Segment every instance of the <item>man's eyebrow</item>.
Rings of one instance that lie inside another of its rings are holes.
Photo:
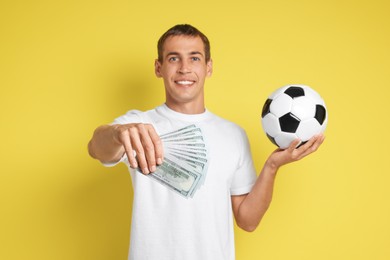
[[[179,53],[177,52],[169,52],[169,54],[168,52],[166,56],[179,55]]]
[[[205,55],[201,52],[197,51],[192,51],[194,52],[190,52],[190,55],[199,55],[203,56]]]
[[[166,57],[171,56],[178,56],[181,54],[177,52],[168,52],[166,55]],[[205,55],[201,52],[197,51],[193,51],[188,54],[193,55],[199,55],[203,56]]]

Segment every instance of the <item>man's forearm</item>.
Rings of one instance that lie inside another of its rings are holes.
[[[254,186],[249,194],[240,196],[236,198],[232,197],[234,214],[238,225],[245,230],[250,231],[255,230],[270,205],[272,198],[275,180],[277,172],[280,167],[289,163],[297,161],[316,151],[323,142],[325,137],[321,134],[312,138],[305,144],[297,148],[300,142],[297,138],[290,146],[290,147],[284,150],[279,149],[274,151],[267,160]]]
[[[272,163],[267,162],[264,166],[257,180],[250,193],[246,195],[241,203],[237,212],[236,220],[238,225],[242,228],[247,231],[254,231],[260,222],[269,207],[272,200],[274,185],[276,174],[278,169],[270,164]]]

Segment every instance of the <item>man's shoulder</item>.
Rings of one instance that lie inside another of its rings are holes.
[[[217,115],[213,113],[213,121],[215,124],[215,126],[219,128],[225,132],[229,131],[238,133],[239,134],[245,133],[245,131],[241,126],[234,122],[221,116]]]
[[[143,111],[141,110],[133,109],[129,110],[124,114],[116,118],[115,117],[114,123],[120,124],[137,123],[147,123],[146,120],[147,122],[146,118],[152,114],[155,113],[156,109],[157,108],[153,108],[153,109]]]

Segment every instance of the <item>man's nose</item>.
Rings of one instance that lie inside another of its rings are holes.
[[[191,67],[189,62],[184,60],[183,60],[180,65],[179,69],[179,73],[185,74],[183,73],[189,73],[191,71]]]

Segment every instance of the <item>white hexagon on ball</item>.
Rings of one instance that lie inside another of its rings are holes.
[[[291,113],[295,115],[297,117],[302,121],[307,119],[312,118],[315,116],[316,109],[316,105],[311,98],[308,98],[304,96],[292,99]]]
[[[321,126],[315,118],[313,118],[303,121],[301,121],[297,129],[296,134],[300,140],[304,142],[307,141],[313,136],[322,132],[322,128]]]
[[[272,102],[270,106],[270,112],[279,118],[280,117],[290,112],[291,110],[292,105],[292,101],[293,101],[291,97],[285,94],[281,94],[275,98]]]
[[[285,149],[289,147],[292,141],[296,140],[298,138],[296,134],[292,133],[290,133],[282,132],[274,138],[275,140],[275,141],[281,149]]]
[[[262,124],[264,127],[264,131],[269,135],[272,137],[274,137],[281,132],[281,131],[278,119],[276,116],[271,113],[269,113],[263,118],[262,119]]]

